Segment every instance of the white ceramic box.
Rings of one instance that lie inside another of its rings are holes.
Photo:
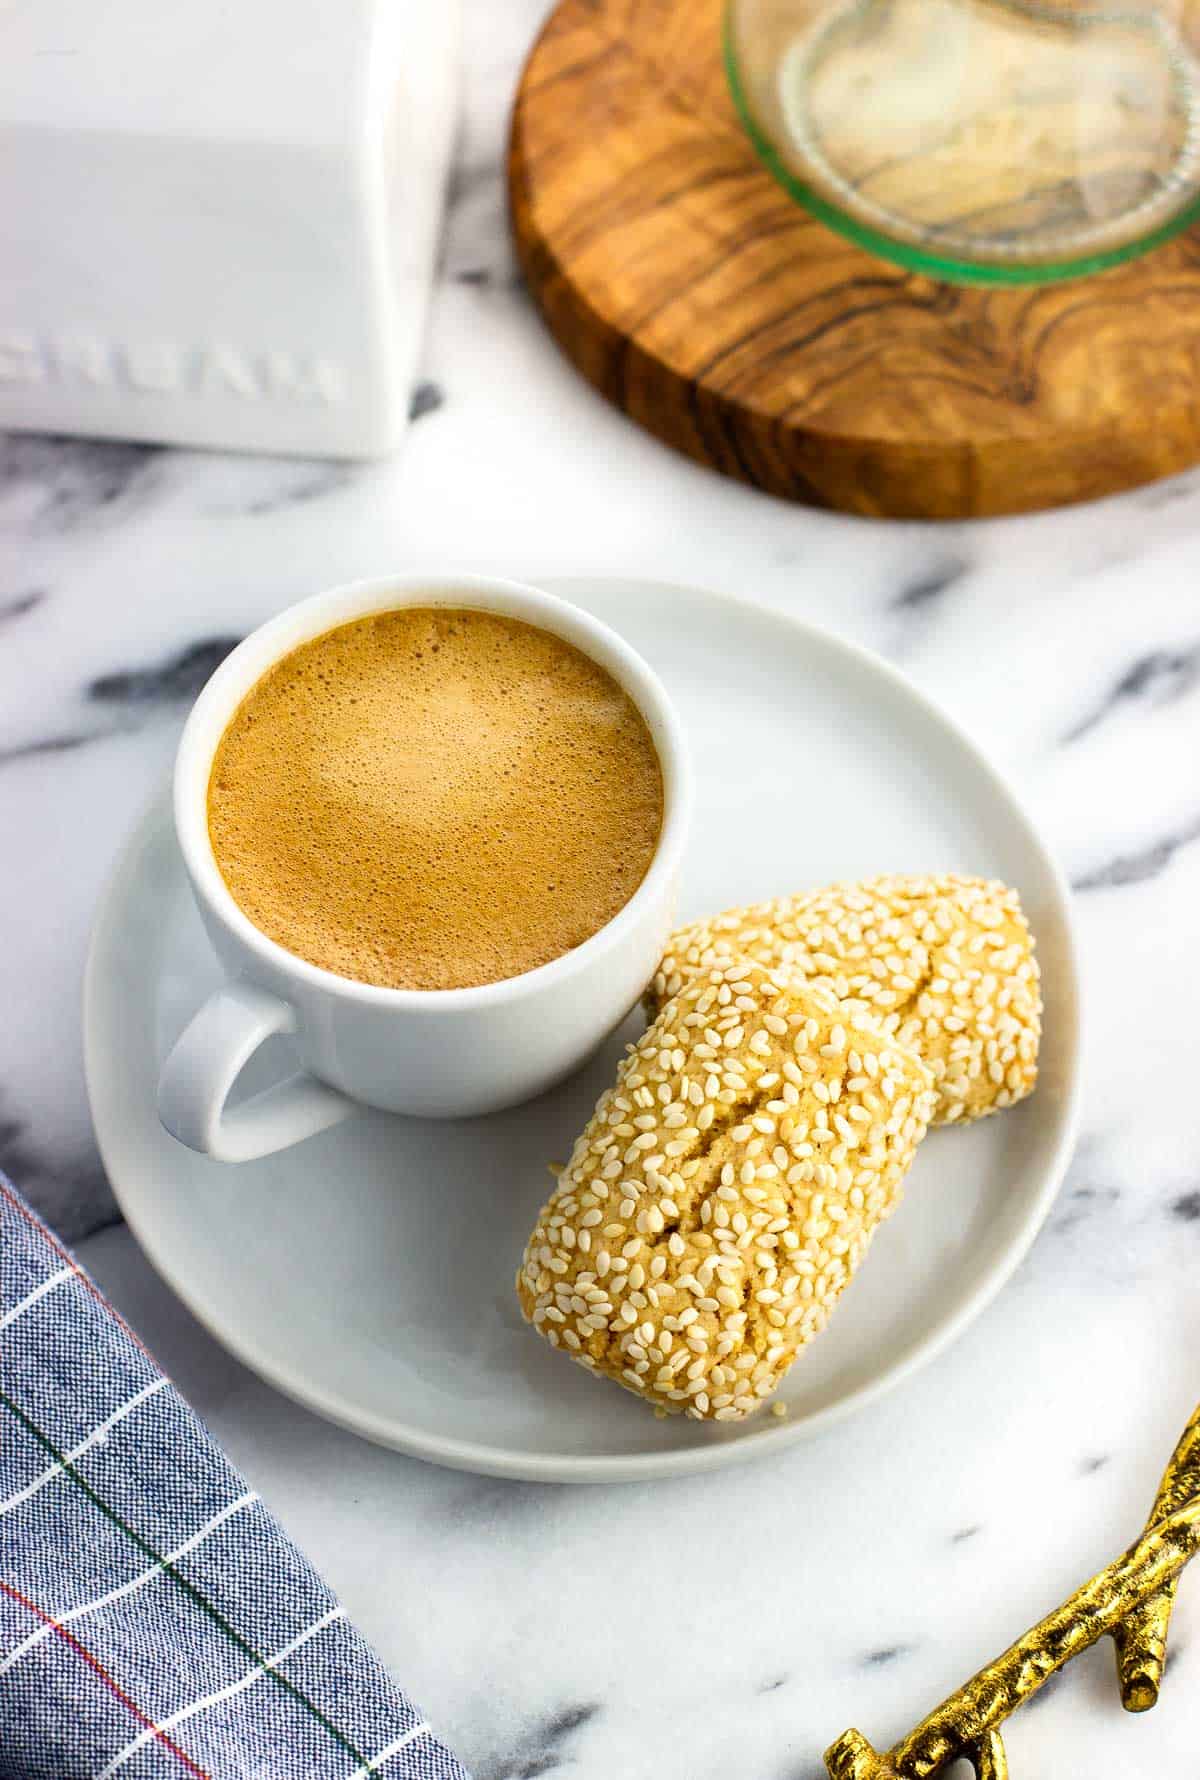
[[[458,0],[19,0],[0,9],[0,428],[49,430],[242,449],[357,457],[387,451],[403,434],[434,266],[456,110]]]

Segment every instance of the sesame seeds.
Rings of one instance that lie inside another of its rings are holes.
[[[893,1206],[933,1102],[930,1074],[902,1042],[874,1027],[851,1039],[851,1019],[832,994],[738,958],[694,972],[623,1061],[615,1088],[601,1098],[531,1236],[517,1286],[523,1312],[549,1342],[590,1370],[626,1385],[660,1410],[731,1422],[760,1409],[805,1343],[819,1331],[865,1250],[873,1228]],[[881,1072],[895,1079],[894,1117],[866,1108],[863,1088]],[[853,1087],[845,1054],[853,1041],[862,1087]]]
[[[844,1005],[815,1047],[810,1021],[794,1032],[791,1056],[780,1062],[783,1081],[798,1093],[807,1082],[821,1100],[828,1085],[815,1065],[843,1059],[849,1066],[845,1087],[860,1094],[862,1076],[876,1077],[881,1063],[873,1050],[857,1043],[863,1020],[918,1054],[933,1070],[937,1092],[934,1123],[964,1122],[1015,1103],[1034,1090],[1042,1010],[1033,941],[1016,892],[996,881],[946,875],[937,877],[897,876],[839,885],[725,913],[676,932],[646,1001],[652,1014],[699,971],[745,957],[838,998]],[[781,1037],[776,1010],[762,1011],[739,985],[735,1013],[755,1038]],[[879,1087],[886,1101],[894,1100],[898,1086],[889,1073]],[[715,1036],[727,1044],[728,1030]]]

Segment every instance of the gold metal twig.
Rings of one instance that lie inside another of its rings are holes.
[[[1128,1712],[1146,1711],[1156,1703],[1165,1665],[1167,1632],[1178,1580],[1174,1577],[1158,1593],[1134,1609],[1113,1631],[1122,1703]],[[1166,1469],[1147,1524],[1149,1528],[1171,1514],[1200,1492],[1200,1407],[1185,1430]]]
[[[1172,1457],[1146,1528],[1137,1542],[927,1716],[910,1734],[882,1755],[856,1730],[847,1731],[825,1754],[830,1780],[929,1780],[958,1758],[970,1760],[979,1780],[1007,1780],[1008,1768],[999,1726],[1055,1672],[1098,1639],[1132,1625],[1117,1648],[1124,1700],[1129,1704],[1127,1689],[1146,1683],[1156,1696],[1162,1669],[1166,1630],[1178,1574],[1200,1548],[1200,1411],[1198,1407]]]

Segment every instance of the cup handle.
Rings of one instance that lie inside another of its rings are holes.
[[[177,1041],[162,1067],[158,1089],[158,1114],[166,1131],[193,1150],[223,1162],[247,1161],[286,1148],[343,1120],[358,1108],[355,1101],[304,1072],[296,1073],[230,1110],[225,1109],[229,1092],[246,1063],[269,1037],[296,1031],[296,1015],[289,1003],[248,983],[236,982],[218,989],[201,1007]]]

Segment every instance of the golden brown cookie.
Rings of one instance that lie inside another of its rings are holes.
[[[547,1340],[593,1371],[608,1375],[654,1404],[701,1419],[734,1420],[762,1406],[806,1342],[819,1332],[862,1258],[875,1227],[893,1208],[934,1104],[929,1071],[913,1053],[871,1024],[860,1025],[828,992],[742,960],[699,970],[670,1001],[621,1064],[616,1084],[602,1096],[529,1240],[517,1285],[522,1311]]]
[[[679,930],[673,935],[646,1001],[651,1016],[700,968],[739,954],[828,990],[875,1018],[883,1030],[917,1052],[931,1068],[938,1093],[933,1123],[966,1121],[1017,1103],[1035,1088],[1042,1000],[1033,940],[1016,892],[998,881],[952,876],[892,876],[824,888],[730,911]]]

